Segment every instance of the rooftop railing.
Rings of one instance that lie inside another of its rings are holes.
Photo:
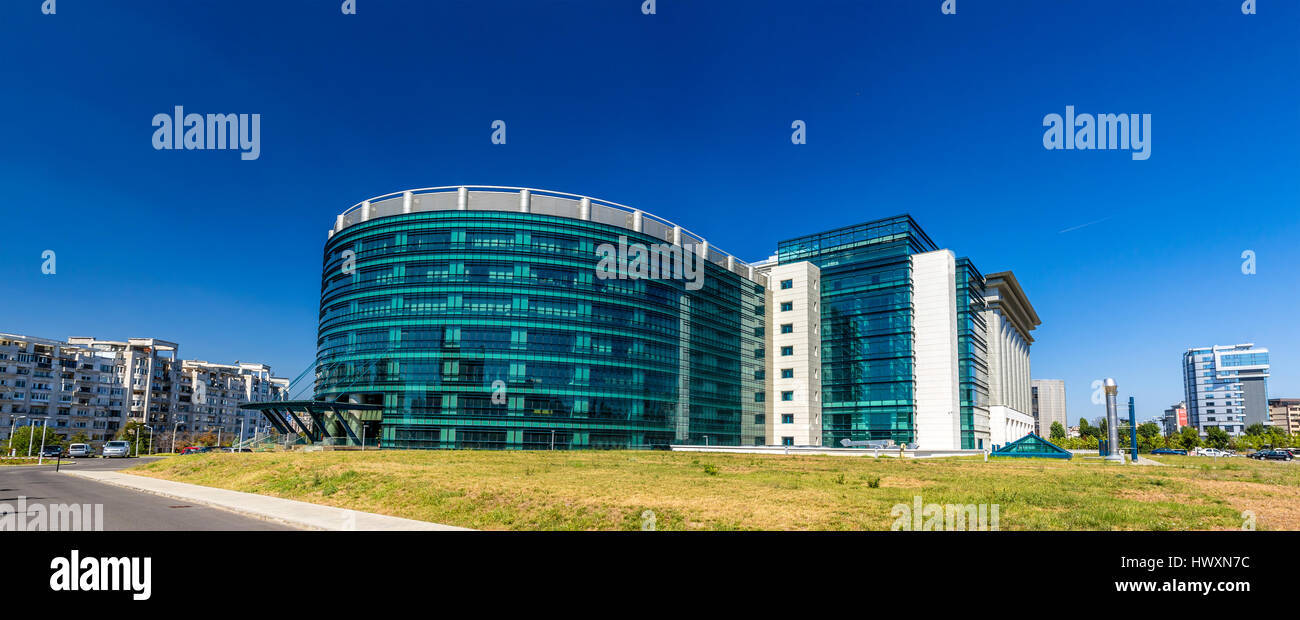
[[[767,278],[752,266],[712,246],[703,237],[658,216],[621,204],[568,193],[517,187],[493,186],[445,186],[410,190],[382,195],[358,203],[337,216],[334,226],[329,232],[330,237],[350,226],[378,218],[419,212],[464,210],[531,213],[601,223],[631,230],[677,245],[690,244],[707,260],[752,281],[763,282]]]

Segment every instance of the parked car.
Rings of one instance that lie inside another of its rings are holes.
[[[1182,449],[1176,449],[1158,448],[1151,451],[1150,454],[1155,455],[1187,455],[1187,451]]]
[[[92,447],[88,444],[80,443],[69,444],[67,452],[68,458],[94,458],[94,453]]]
[[[226,447],[221,449],[224,452],[232,453],[241,452],[253,452],[253,450],[249,448],[244,448]]]
[[[47,458],[57,458],[63,453],[62,447],[58,445],[47,445],[40,449],[40,456]]]
[[[130,456],[130,443],[126,441],[109,441],[104,444],[101,452],[102,456],[106,458],[119,457],[126,458]]]
[[[1218,457],[1224,457],[1231,456],[1226,452],[1213,448],[1205,448],[1200,450],[1198,454],[1201,456]]]
[[[1290,461],[1295,458],[1291,453],[1285,450],[1272,450],[1265,453],[1262,458],[1266,460],[1273,460]]]
[[[189,446],[182,449],[179,453],[181,455],[203,453],[209,452],[213,449],[211,447],[203,446]]]

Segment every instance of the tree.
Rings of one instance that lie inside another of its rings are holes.
[[[42,445],[42,436],[44,433],[44,446],[54,445],[62,447],[63,443],[63,437],[57,434],[52,430],[44,429],[42,425],[30,425],[17,428],[9,442],[9,447],[15,451],[15,456],[25,456],[29,453],[35,456]]]
[[[1088,437],[1100,437],[1096,429],[1090,424],[1086,418],[1080,418],[1079,423],[1079,434],[1081,438]]]
[[[80,443],[89,444],[91,440],[90,438],[84,430],[80,430],[74,435],[68,439],[68,444]]]
[[[1137,431],[1140,438],[1153,438],[1158,436],[1162,433],[1159,425],[1153,422],[1145,422],[1138,426]]]
[[[1199,435],[1196,429],[1190,426],[1186,426],[1181,429],[1177,439],[1178,443],[1183,449],[1190,450],[1200,446],[1201,442]]]
[[[115,439],[131,443],[131,450],[133,454],[137,452],[137,445],[139,454],[148,454],[152,452],[151,448],[152,434],[142,421],[132,420],[119,429]]]
[[[1056,441],[1065,439],[1067,435],[1066,431],[1063,426],[1059,421],[1054,421],[1051,425],[1049,439],[1053,441]]]
[[[1267,434],[1269,433],[1271,428],[1261,423],[1253,423],[1246,428],[1245,433],[1251,436],[1257,436]]]
[[[1212,447],[1219,449],[1227,447],[1229,440],[1229,435],[1221,427],[1213,426],[1206,429],[1206,442]]]

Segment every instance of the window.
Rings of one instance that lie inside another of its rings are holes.
[[[781,378],[794,378],[794,372],[792,368],[788,368],[786,369],[781,369]]]
[[[765,392],[756,392],[754,396],[754,402],[765,402]]]
[[[780,329],[782,334],[787,334],[793,332],[793,324],[782,324]]]
[[[753,445],[757,446],[761,446],[765,444],[764,439],[763,437],[756,437],[755,436]]]
[[[794,392],[789,390],[781,392],[781,401],[794,401]]]
[[[787,436],[782,438],[782,445],[789,446],[794,446],[794,438]]]
[[[794,346],[782,346],[781,349],[781,356],[788,356],[793,355],[794,350]]]
[[[793,308],[793,302],[780,302],[780,311],[791,311]]]
[[[792,279],[788,279],[780,281],[780,289],[790,289],[793,287],[793,283]]]
[[[765,414],[754,414],[754,425],[765,425]]]
[[[754,380],[761,380],[765,379],[765,370],[756,370],[754,373]]]
[[[794,424],[794,418],[793,414],[781,414],[781,424]]]

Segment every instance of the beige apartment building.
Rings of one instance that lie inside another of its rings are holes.
[[[179,358],[179,344],[155,338],[132,338],[122,341],[73,336],[66,341],[0,333],[0,433],[5,439],[20,426],[45,424],[50,431],[70,438],[82,432],[96,445],[115,436],[128,421],[142,421],[164,442],[163,435],[179,432],[215,432],[231,438],[269,432],[269,424],[260,413],[238,410],[239,403],[288,398],[289,379],[274,377],[268,365],[251,363],[220,364]]]

